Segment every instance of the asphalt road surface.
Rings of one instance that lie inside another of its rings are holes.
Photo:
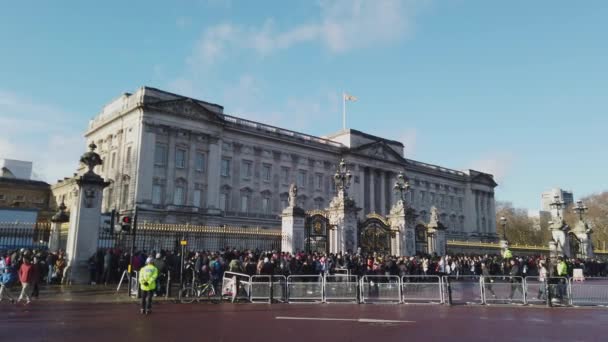
[[[0,303],[0,341],[147,341],[266,341],[333,341],[448,341],[608,341],[608,308],[555,308],[459,306],[452,307],[425,305],[287,304],[155,304],[152,315],[142,316],[136,304],[45,302],[34,302],[28,306]]]

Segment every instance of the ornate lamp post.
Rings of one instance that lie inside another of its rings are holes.
[[[577,204],[574,208],[573,211],[577,213],[579,216],[580,221],[583,221],[583,216],[586,211],[588,211],[588,207],[585,205],[583,203],[580,199],[578,202],[577,200]]]
[[[352,177],[352,175],[348,169],[344,160],[345,159],[341,159],[341,160],[334,175],[334,180],[339,197],[347,197],[347,189],[349,188]]]
[[[556,209],[556,214],[558,218],[561,218],[560,212],[563,208],[565,203],[562,201],[561,201],[559,196],[557,195],[555,196],[554,197],[554,202],[550,203],[550,207],[553,209]]]
[[[394,185],[394,191],[398,193],[399,195],[399,199],[400,201],[405,202],[405,194],[410,191],[409,190],[410,186],[403,173],[404,172],[399,172],[398,176],[397,174],[397,179]]]
[[[503,240],[508,241],[507,238],[506,230],[507,224],[507,219],[505,217],[501,217],[500,220],[501,224],[503,228]]]

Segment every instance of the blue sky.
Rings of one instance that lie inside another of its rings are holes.
[[[608,1],[472,1],[464,0],[314,1],[176,0],[171,3],[156,1],[110,1],[98,2],[66,1],[12,2],[3,6],[0,21],[0,157],[34,160],[37,176],[50,182],[72,173],[85,146],[82,135],[89,120],[111,99],[145,84],[225,105],[225,112],[321,136],[341,129],[341,93],[344,89],[360,99],[348,106],[348,127],[404,142],[407,157],[456,169],[474,168],[494,174],[499,184],[496,197],[530,209],[539,208],[540,192],[558,185],[574,191],[576,197],[607,189],[608,74]]]

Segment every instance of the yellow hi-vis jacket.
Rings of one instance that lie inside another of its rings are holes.
[[[503,257],[504,259],[508,259],[513,257],[512,253],[509,249],[505,249],[505,251],[503,253]]]
[[[557,268],[557,272],[558,276],[563,277],[567,276],[567,264],[563,261],[562,261],[558,263]]]
[[[139,279],[140,287],[142,291],[150,291],[155,290],[156,286],[156,280],[158,276],[158,270],[153,264],[149,264],[139,270]],[[143,285],[147,282],[147,286]]]

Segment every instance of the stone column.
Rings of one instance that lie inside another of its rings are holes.
[[[89,146],[91,150],[83,155],[80,161],[89,168],[88,172],[78,178],[76,181],[78,185],[78,195],[74,206],[71,211],[68,239],[66,250],[67,258],[67,271],[69,282],[75,284],[87,284],[90,280],[90,276],[88,259],[96,252],[101,219],[101,209],[103,188],[109,185],[103,178],[93,172],[94,167],[101,164],[101,159],[98,154],[94,152],[96,146],[92,144]]]
[[[379,210],[379,214],[383,215],[387,214],[386,209],[386,174],[384,171],[380,170],[379,172],[380,192]]]
[[[219,138],[209,137],[209,148],[207,172],[207,207],[211,209],[219,209],[219,199],[220,179],[221,157],[221,141]]]
[[[66,207],[63,201],[59,206],[59,210],[51,219],[51,228],[48,247],[49,250],[54,252],[60,249],[61,247],[60,243],[61,239],[61,228],[62,224],[69,221],[69,217],[65,211]]]
[[[369,170],[369,193],[370,213],[376,212],[375,201],[375,170],[371,168]]]

